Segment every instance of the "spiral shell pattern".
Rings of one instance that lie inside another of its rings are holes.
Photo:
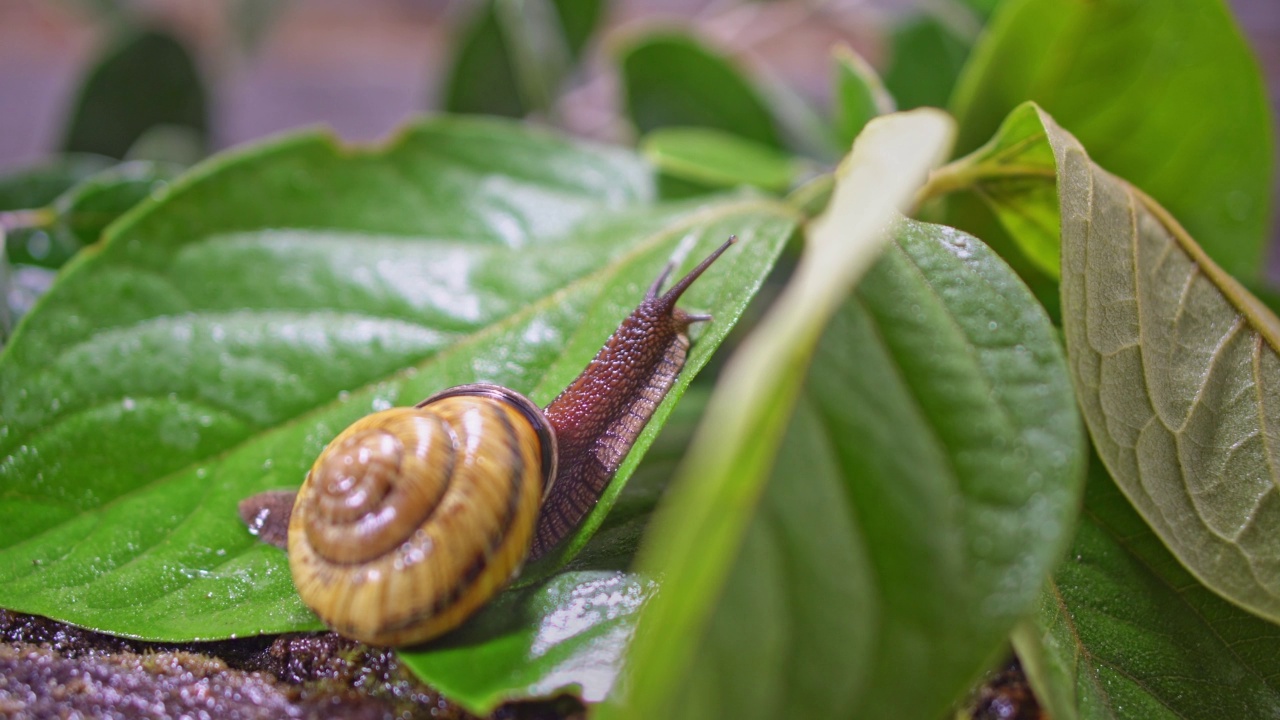
[[[289,556],[294,582],[301,597],[324,622],[339,633],[371,644],[402,645],[425,641],[457,626],[511,580],[528,553],[541,500],[554,477],[554,437],[539,409],[521,395],[492,385],[459,387],[439,394],[413,408],[393,408],[362,418],[337,436],[317,459],[297,497],[289,528]]]

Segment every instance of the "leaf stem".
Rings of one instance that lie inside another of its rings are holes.
[[[967,190],[988,181],[1024,178],[1056,179],[1056,172],[1054,168],[1041,165],[1021,163],[1004,163],[974,162],[969,156],[952,162],[930,173],[927,181],[917,194],[916,205],[953,192]]]

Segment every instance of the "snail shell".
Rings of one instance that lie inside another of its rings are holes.
[[[684,291],[736,240],[732,237],[665,293],[658,292],[673,268],[670,263],[584,371],[543,411],[518,392],[488,384],[465,385],[438,393],[414,407],[385,410],[359,420],[336,437],[317,459],[298,493],[288,524],[287,545],[294,582],[303,601],[338,633],[372,644],[399,645],[423,642],[456,627],[510,581],[528,556],[537,557],[558,544],[594,505],[683,366],[689,344],[687,327],[710,316],[690,314],[675,306]],[[252,528],[261,524],[253,502],[240,511]]]
[[[510,580],[529,553],[539,506],[555,475],[554,437],[542,411],[524,396],[499,386],[478,384],[450,389],[409,408],[393,408],[364,417],[337,436],[317,459],[298,494],[289,528],[288,549],[294,581],[301,597],[323,621],[339,633],[374,645],[414,644],[457,626]]]

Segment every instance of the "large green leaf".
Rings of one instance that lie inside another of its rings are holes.
[[[1228,599],[1273,620],[1280,619],[1280,476],[1277,470],[1280,418],[1280,321],[1206,255],[1185,230],[1150,197],[1095,165],[1075,138],[1041,115],[1057,165],[1061,220],[1063,326],[1077,392],[1096,449],[1121,488],[1158,535],[1197,578]]]
[[[1225,270],[1248,280],[1259,274],[1269,214],[1272,174],[1272,138],[1264,89],[1257,65],[1222,0],[1010,0],[998,10],[960,79],[952,105],[960,127],[957,150],[968,153],[989,139],[1009,112],[1026,100],[1036,101],[1086,146],[1095,162],[1144,189],[1174,214]],[[957,208],[948,221],[989,240],[991,223],[967,208]]]
[[[326,137],[307,133],[218,159],[194,171],[113,227],[96,253],[82,254],[65,269],[57,286],[20,325],[0,361],[0,605],[125,635],[176,640],[315,628],[316,619],[297,601],[282,554],[250,537],[236,517],[236,501],[260,490],[297,485],[326,440],[371,409],[414,402],[442,387],[482,379],[505,384],[546,403],[582,368],[679,246],[686,265],[735,232],[742,241],[686,295],[685,306],[715,314],[715,322],[699,326],[686,370],[598,507],[558,553],[562,559],[581,547],[600,522],[676,397],[742,312],[795,224],[791,210],[768,199],[734,196],[676,205],[655,205],[652,172],[633,156],[496,123],[444,119],[412,128],[385,150],[341,149]]]
[[[1135,718],[1203,719],[1276,717],[1280,710],[1280,634],[1275,626],[1226,602],[1192,578],[1137,515],[1099,464],[1092,464],[1083,518],[1069,556],[1043,595],[1032,627],[1014,637],[1039,696],[1055,698],[1051,713],[1055,720]]]
[[[681,700],[688,717],[777,717],[793,711],[805,717],[939,718],[996,656],[1013,624],[1030,608],[1070,537],[1083,475],[1083,439],[1061,351],[1046,315],[1008,268],[976,239],[940,226],[910,224],[829,325],[823,337],[761,503],[719,601]],[[760,628],[744,648],[742,627]]]
[[[12,263],[59,268],[82,248],[98,239],[107,225],[154,192],[161,190],[166,182],[178,173],[177,166],[140,161],[133,161],[114,166],[85,177],[45,204],[35,206],[26,225],[13,229],[6,238],[6,250]]]
[[[693,37],[673,32],[660,32],[634,38],[621,52],[620,63],[628,113],[632,122],[642,134],[659,128],[674,126],[704,127],[724,131],[770,147],[781,148],[781,142],[777,127],[765,101],[744,75],[729,60]]]
[[[646,538],[640,566],[662,573],[663,590],[644,608],[622,689],[602,711],[604,717],[784,715],[823,716],[938,716],[983,666],[1033,599],[1069,533],[1082,464],[1082,438],[1052,326],[1012,275],[977,242],[941,228],[907,225],[903,245],[869,274],[867,296],[837,312],[850,286],[876,254],[897,207],[908,205],[937,151],[945,150],[947,123],[930,110],[874,119],[856,141],[825,216],[810,226],[810,245],[786,290],[727,366],[685,464]]]
[[[125,36],[110,47],[84,81],[69,119],[64,145],[66,151],[97,153],[122,159],[133,144],[149,130],[163,126],[186,129],[202,150],[207,142],[207,105],[203,84],[194,60],[177,38],[157,30]]]

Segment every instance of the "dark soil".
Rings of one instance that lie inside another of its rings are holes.
[[[1003,668],[990,674],[982,685],[975,690],[971,699],[967,715],[974,720],[1049,720],[1034,695],[1021,664],[1015,656]]]
[[[371,647],[330,634],[299,634],[204,643],[150,643],[119,638],[77,628],[39,617],[0,610],[0,718],[84,717],[89,718],[414,718],[460,719],[473,717],[416,679],[389,650]],[[584,717],[583,705],[569,697],[541,703],[515,703],[499,708],[492,717],[516,720]]]

